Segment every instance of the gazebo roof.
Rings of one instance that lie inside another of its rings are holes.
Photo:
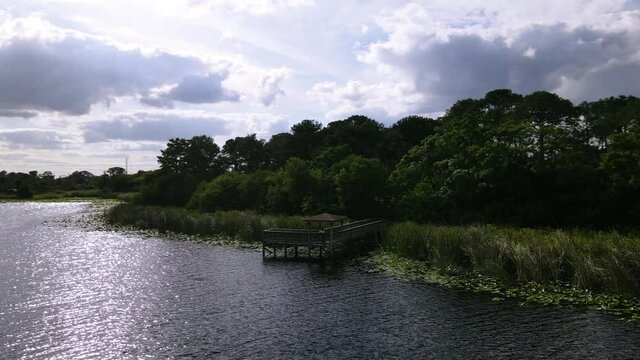
[[[324,213],[322,214],[316,215],[302,219],[305,221],[310,222],[334,222],[343,221],[347,219],[347,217],[346,216],[338,215],[328,213]]]

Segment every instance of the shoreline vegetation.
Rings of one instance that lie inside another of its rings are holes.
[[[589,232],[577,230],[540,230],[491,226],[440,226],[402,222],[391,224],[383,235],[379,249],[366,257],[364,264],[404,279],[415,280],[491,295],[496,302],[510,298],[545,305],[566,305],[586,307],[605,311],[621,318],[640,322],[640,288],[638,283],[640,271],[640,243],[637,238],[612,232]],[[247,247],[259,241],[261,231],[270,227],[305,228],[301,216],[263,215],[248,211],[222,211],[207,213],[187,209],[119,203],[105,211],[104,220],[108,225],[193,236],[206,242]]]
[[[120,203],[110,208],[105,212],[104,219],[107,224],[114,226],[121,226],[144,230],[155,230],[161,233],[173,233],[199,237],[204,239],[209,238],[217,239],[222,235],[230,238],[237,242],[246,244],[257,243],[261,237],[261,231],[272,227],[293,228],[306,228],[305,224],[301,217],[295,216],[271,215],[259,215],[250,211],[220,211],[213,213],[206,213],[174,207],[149,206],[125,203]]]

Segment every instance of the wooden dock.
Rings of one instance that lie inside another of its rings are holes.
[[[363,241],[377,241],[385,221],[377,219],[367,219],[321,229],[295,229],[271,228],[262,232],[262,246],[263,258],[277,258],[279,250],[283,259],[296,258],[303,256],[310,258],[334,257],[350,246],[356,245]]]

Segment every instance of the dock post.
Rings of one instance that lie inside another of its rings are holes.
[[[262,252],[263,260],[264,260],[266,255],[265,254],[265,245],[263,241],[262,248]]]
[[[294,255],[297,260],[298,256],[298,246],[295,246],[294,249],[294,254],[296,255]]]
[[[334,256],[334,239],[333,228],[331,228],[330,233],[330,245],[329,243],[330,249],[330,257],[333,258]]]

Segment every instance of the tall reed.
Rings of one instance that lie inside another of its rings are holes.
[[[260,240],[262,230],[273,227],[302,228],[306,225],[300,217],[269,215],[261,215],[246,211],[229,211],[210,213],[203,213],[195,211],[189,211],[185,209],[154,206],[145,206],[123,203],[112,207],[105,215],[107,223],[132,226],[142,229],[153,229],[163,232],[167,231],[189,235],[211,236],[222,235],[235,237],[244,242],[256,242]]]
[[[575,230],[538,230],[522,228],[506,228],[487,225],[477,226],[438,226],[405,222],[391,225],[383,237],[383,247],[387,250],[408,258],[423,260],[435,267],[449,273],[475,273],[496,277],[508,282],[564,282],[577,287],[609,291],[636,296],[640,295],[640,237],[626,236],[613,232],[590,232]]]

